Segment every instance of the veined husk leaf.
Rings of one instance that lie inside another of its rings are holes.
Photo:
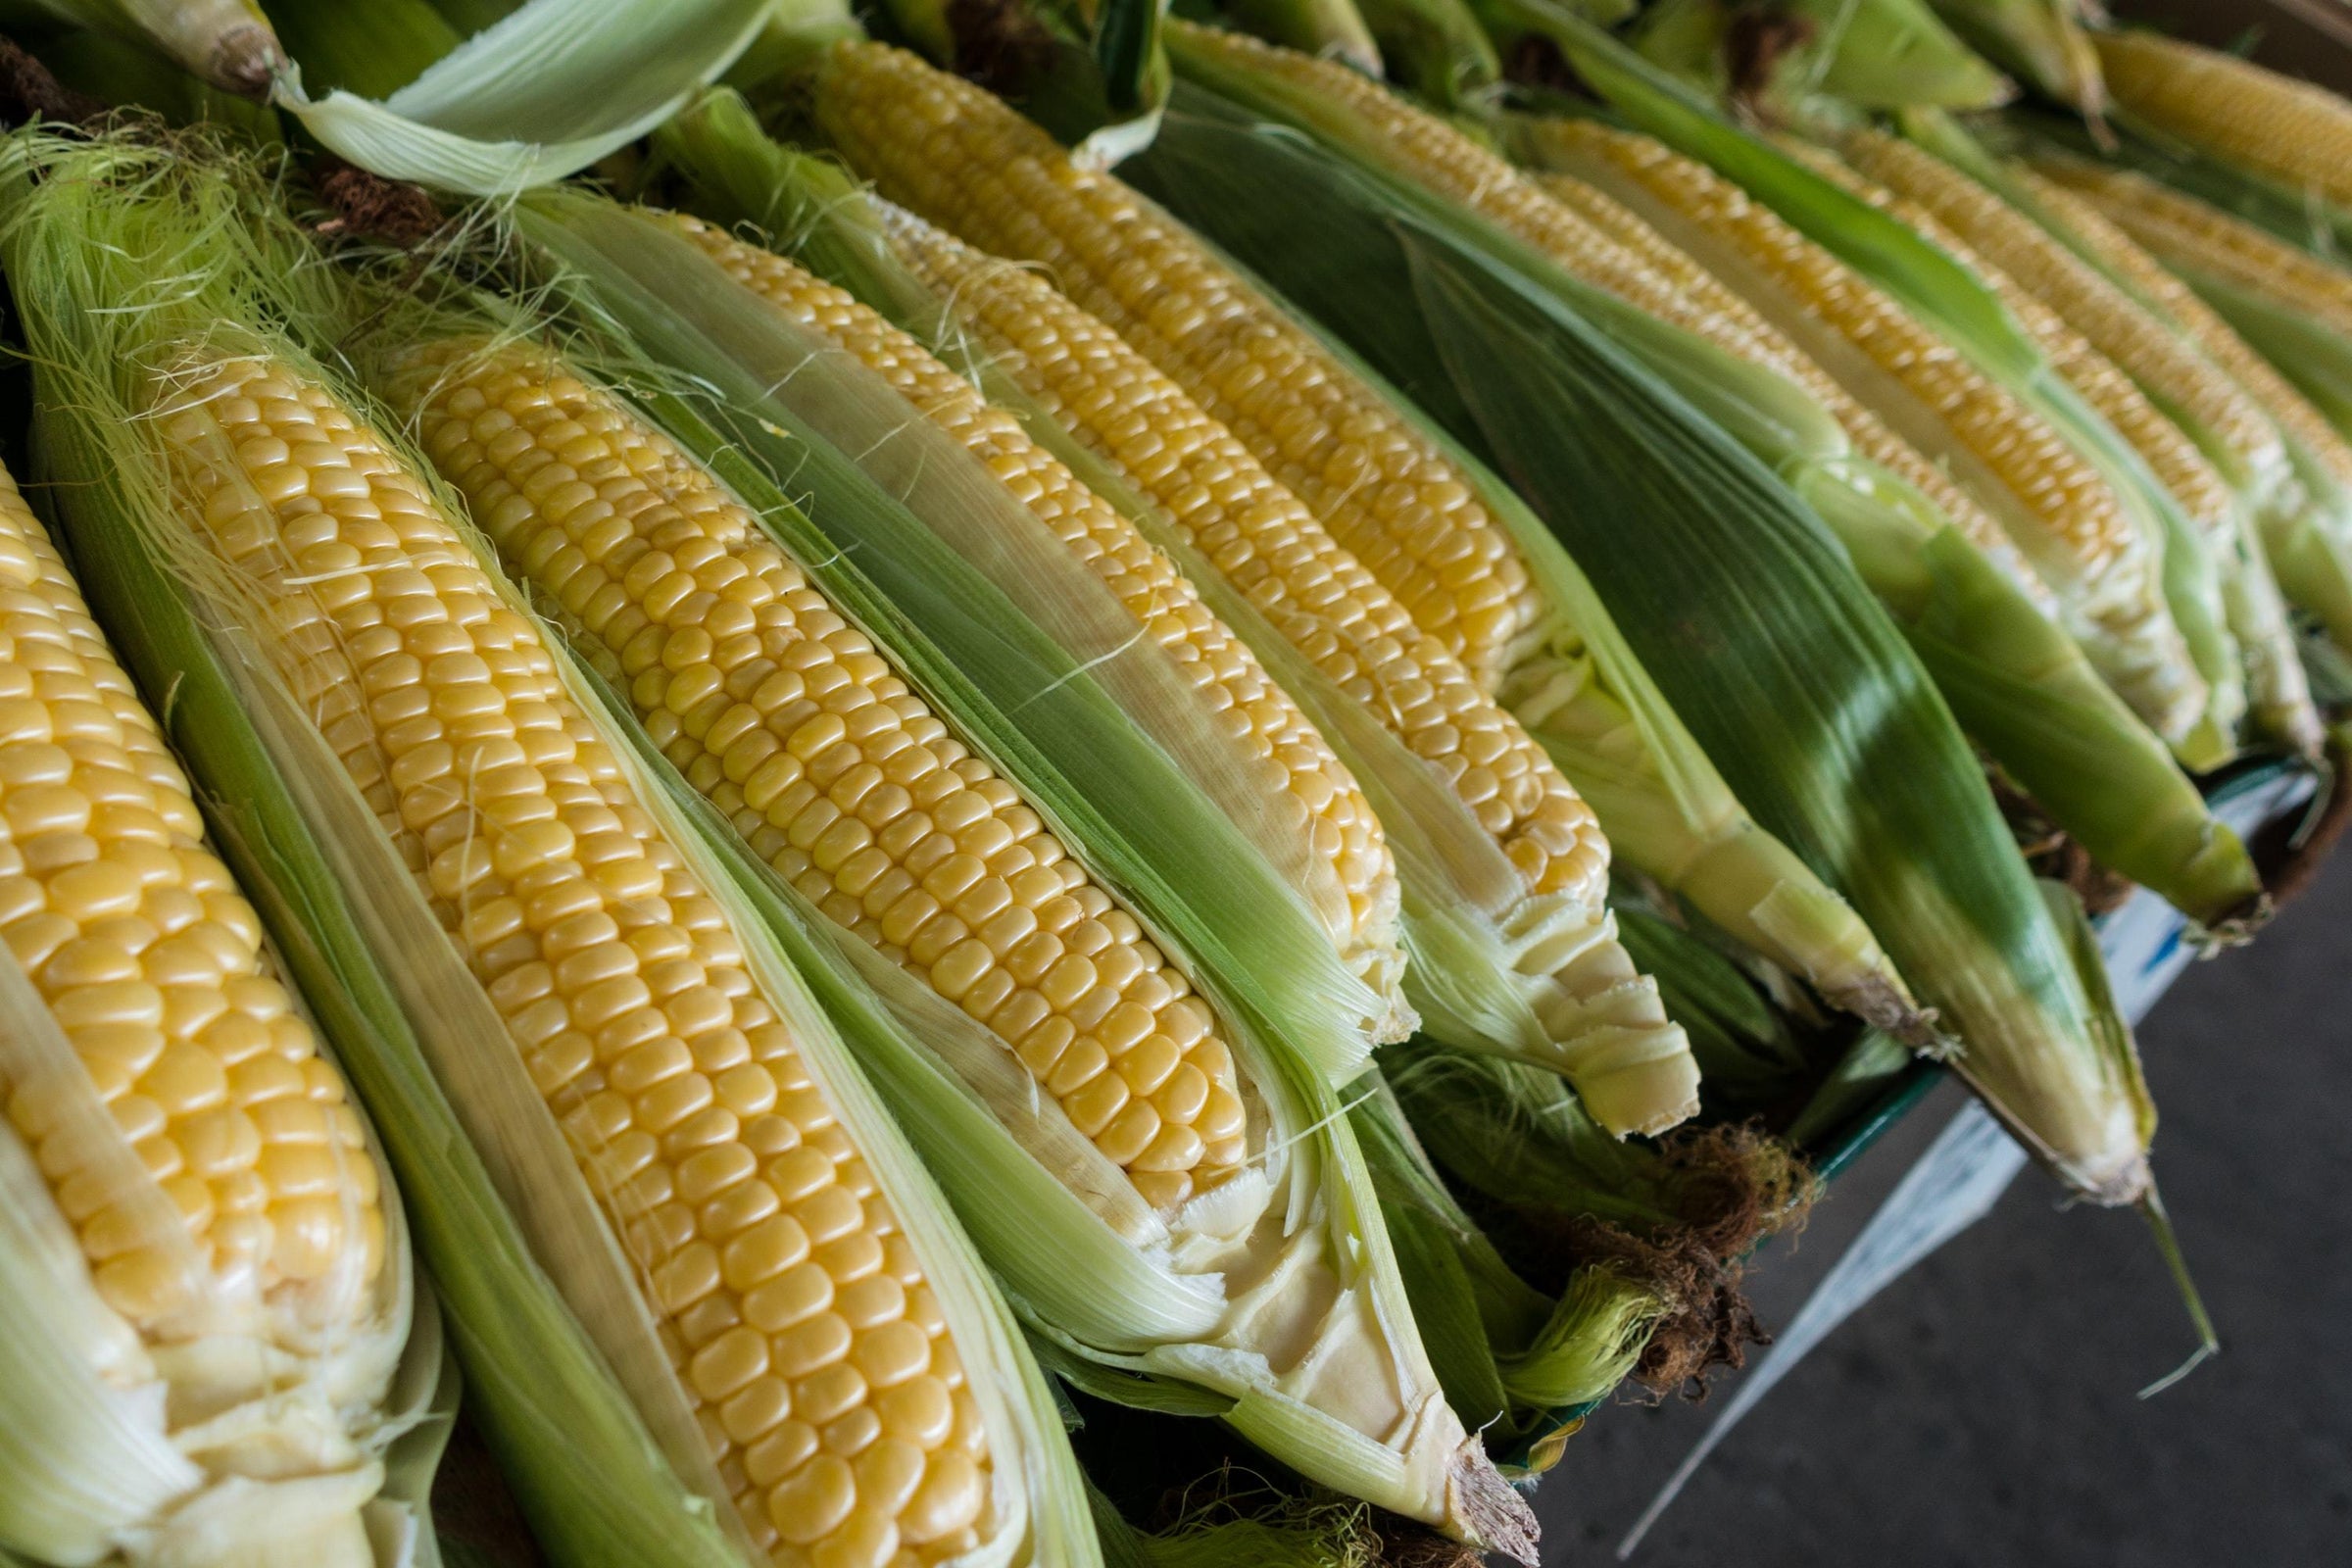
[[[1446,110],[1463,107],[1502,78],[1502,65],[1494,45],[1465,0],[1358,0],[1359,8],[1378,44],[1382,63],[1381,74]],[[1619,15],[1632,9],[1627,3]]]
[[[1109,884],[1136,901],[1195,965],[1247,986],[1288,1046],[1319,1063],[1335,1085],[1351,1079],[1373,1044],[1410,1032],[1343,962],[1329,932],[1345,900],[1330,869],[1272,809],[1197,696],[1107,589],[950,438],[916,416],[890,387],[812,332],[788,323],[660,218],[579,194],[534,195],[517,213],[521,233],[586,281],[594,309],[611,315],[648,355],[722,389],[730,405],[712,420],[764,456],[782,482],[813,498],[805,518],[815,531],[787,548],[841,604],[899,622],[886,643],[906,647],[909,670],[1029,792],[1077,852],[1098,858]]]
[[[153,376],[184,351],[269,354],[332,387],[336,378],[264,320],[316,320],[333,273],[270,205],[265,176],[188,142],[158,151],[119,143],[36,148],[43,182],[17,190],[7,260],[40,366],[41,442],[94,596],[130,638],[125,652],[151,690],[172,692],[167,719],[219,811],[224,843],[384,1135],[478,1399],[474,1406],[544,1546],[559,1563],[730,1568],[758,1560],[716,1475],[629,1262],[490,1004],[348,774],[253,639],[254,610],[240,581],[180,520],[153,433]],[[974,1563],[1088,1561],[1092,1540],[1054,1407],[1011,1321],[923,1169],[858,1073],[850,1050],[756,909],[733,894],[725,864],[644,760],[616,736],[612,749],[647,811],[725,911],[753,969],[920,1250],[988,1424],[1004,1536]],[[593,718],[595,691],[550,639],[567,684]],[[1009,1555],[1032,1533],[1036,1557]]]
[[[2136,710],[2149,714],[2183,764],[2204,769],[2228,760],[2233,750],[2232,726],[2243,706],[2243,687],[2215,567],[2204,543],[2141,460],[2050,367],[1996,295],[1960,261],[1779,148],[1733,125],[1615,41],[1590,28],[1562,27],[1561,43],[1579,69],[1635,126],[1714,169],[1891,294],[2052,423],[2106,479],[2161,570],[2162,606],[2142,605],[2129,634],[2106,635],[2076,616],[2071,628]]]
[[[287,62],[269,22],[253,0],[9,0],[8,10],[24,9],[146,44],[212,86],[247,98],[261,98]]]
[[[1160,548],[1308,713],[1370,799],[1387,832],[1404,891],[1405,989],[1426,1031],[1464,1049],[1497,1051],[1576,1076],[1589,1061],[1622,1066],[1637,1051],[1653,1060],[1685,1050],[1669,1030],[1641,1022],[1638,997],[1617,987],[1575,1007],[1545,1009],[1542,1002],[1554,987],[1543,970],[1582,945],[1615,941],[1607,912],[1563,897],[1530,897],[1515,869],[1440,774],[1318,669],[1180,535],[1174,523],[984,355],[956,316],[956,303],[934,293],[898,259],[890,225],[906,218],[859,191],[834,167],[768,141],[741,102],[715,93],[665,128],[660,144],[694,170],[703,206],[784,236],[795,256],[916,336],[1016,416],[1036,439]],[[1609,1103],[1599,1112],[1614,1125],[1653,1130],[1688,1106],[1645,1098],[1640,1104]]]
[[[2132,1056],[2118,1054],[1946,709],[1822,524],[1749,456],[1561,306],[1555,294],[1400,211],[1389,220],[1402,283],[1371,295],[1361,267],[1345,298],[1335,286],[1296,290],[1454,433],[1490,452],[1589,569],[1637,652],[1745,803],[1853,900],[1961,1047],[1960,1066],[2071,1185],[2111,1200],[2133,1198],[2144,1176],[2146,1102]],[[1245,204],[1178,201],[1195,220],[1213,224]],[[1167,134],[1144,163],[1174,180]],[[1246,255],[1259,266],[1286,264],[1275,243]],[[1638,519],[1646,548],[1628,549],[1624,528]]]
[[[1327,1060],[1296,1046],[1266,1021],[1283,1009],[1249,969],[1190,971],[1222,1019],[1259,1116],[1250,1173],[1163,1216],[1073,1126],[989,1030],[858,937],[822,916],[737,840],[707,804],[670,776],[675,809],[701,818],[743,898],[814,955],[802,966],[836,1015],[866,1018],[856,1037],[861,1059],[1035,1332],[1113,1384],[1125,1381],[1219,1411],[1236,1430],[1314,1480],[1508,1550],[1531,1549],[1518,1508],[1446,1405],[1425,1359]],[[1105,822],[1063,776],[1049,771],[989,693],[1024,691],[1059,719],[1038,739],[1076,737],[1105,754],[1147,745],[1068,655],[1026,687],[989,687],[991,676],[1037,676],[989,645],[1057,651],[889,493],[826,471],[846,459],[779,421],[798,417],[729,356],[759,338],[717,328],[646,288],[700,252],[664,222],[614,206],[531,199],[523,230],[596,270],[569,279],[575,361],[630,391],[643,411],[742,499],[770,534],[945,713],[971,727],[1082,858],[1097,849],[1083,834]],[[376,319],[387,355],[437,332],[545,329],[518,306],[475,299],[473,311]],[[1114,774],[1112,789],[1150,794],[1183,834],[1218,821],[1186,774],[1162,764],[1162,772]],[[1219,872],[1230,890],[1252,849],[1228,829]],[[1195,950],[1156,924],[1152,906],[1136,903],[1147,931],[1181,962]],[[783,494],[778,481],[808,487],[831,518],[821,527]],[[642,273],[612,263],[636,241],[655,265]],[[1206,915],[1169,896],[1180,934]],[[1122,848],[1142,876],[1158,876],[1153,859]],[[747,294],[741,324],[770,315]],[[944,472],[964,455],[931,454]],[[896,430],[910,411],[884,411]]]
[[[1398,407],[1479,483],[1481,499],[1504,528],[1542,589],[1551,617],[1545,650],[1513,672],[1500,696],[1593,808],[1617,855],[1689,900],[1740,941],[1796,972],[1835,1004],[1929,1040],[1901,980],[1863,921],[1801,861],[1756,824],[1642,667],[1579,567],[1548,529],[1448,433],[1399,398]],[[1307,144],[1279,127],[1249,130],[1185,113],[1170,116],[1152,151],[1129,167],[1138,184],[1162,200],[1273,286],[1309,307],[1300,319],[1344,365],[1377,388],[1397,369],[1394,360],[1367,366],[1360,357],[1396,308],[1395,297],[1369,286],[1359,252],[1342,245],[1284,246],[1298,201],[1346,202],[1353,171],[1317,165],[1308,183],[1270,173],[1261,153]],[[1401,390],[1417,401],[1424,388],[1409,381]],[[1200,90],[1180,83],[1179,101]]]
[[[2217,923],[2250,909],[2261,890],[2251,862],[2229,830],[2213,818],[2160,743],[2100,679],[2067,632],[2043,618],[2034,601],[1910,484],[1855,454],[1831,416],[1797,387],[1577,281],[1537,250],[1431,193],[1381,173],[1376,133],[1356,125],[1351,111],[1279,78],[1246,72],[1216,52],[1188,49],[1183,28],[1171,35],[1180,69],[1305,128],[1348,155],[1373,188],[1353,204],[1401,203],[1544,287],[1648,366],[1770,466],[1818,510],[1936,673],[1954,676],[1944,691],[1965,727],[2102,859],[2174,899],[2199,919]],[[1185,163],[1235,189],[1194,197],[1202,211],[1246,211],[1240,190],[1252,161],[1279,167],[1284,208],[1348,202],[1352,185],[1329,177],[1279,138],[1200,129],[1188,120],[1167,129],[1167,144],[1148,167],[1183,159],[1182,139],[1213,138],[1222,151]],[[1187,91],[1183,108],[1216,108],[1202,92]],[[1319,220],[1338,228],[1349,220],[1341,213]]]
[[[371,172],[471,195],[509,194],[572,173],[653,129],[701,86],[720,74],[759,33],[776,0],[533,0],[466,41],[381,102],[340,88],[314,99],[304,88],[298,66],[278,70],[271,84],[272,100],[330,150]]]

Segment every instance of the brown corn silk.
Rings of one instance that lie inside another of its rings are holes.
[[[760,994],[726,917],[646,811],[591,720],[573,705],[535,627],[508,606],[422,484],[326,389],[273,359],[202,350],[153,383],[154,410],[183,521],[265,635],[258,640],[359,789],[493,1004],[632,1263],[716,1468],[752,1539],[776,1564],[935,1562],[974,1548],[997,1531],[988,1434],[916,1252],[769,1000]],[[698,589],[693,571],[668,563],[662,576],[680,597]]]
[[[1210,1009],[1004,779],[957,738],[706,470],[616,399],[529,346],[455,339],[425,346],[403,366],[398,396],[416,413],[422,445],[519,576],[560,610],[607,658],[657,746],[732,822],[753,850],[826,913],[987,1026],[1154,1206],[1169,1207],[1233,1176],[1245,1157],[1245,1112],[1230,1050]],[[665,593],[651,563],[674,563],[712,586]]]

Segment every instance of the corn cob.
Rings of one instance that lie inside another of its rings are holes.
[[[1950,463],[1960,483],[1992,512],[2059,599],[2070,626],[2103,674],[2160,735],[2179,740],[2196,724],[2206,697],[2161,596],[2156,554],[2103,477],[2015,393],[1991,379],[1882,291],[1730,181],[1648,138],[1588,121],[1552,119],[1531,131],[1531,151],[1601,185],[1704,262],[1721,256],[1728,279],[1923,451]]]
[[[2234,56],[2143,30],[2093,32],[2108,92],[2120,107],[2227,161],[2281,183],[2298,196],[2308,193],[2335,203],[2352,203],[2352,107],[2323,87],[2273,72]]]
[[[321,385],[268,354],[232,356],[192,348],[150,390],[179,515],[202,556],[191,564],[244,603],[276,672],[313,717],[493,1004],[632,1263],[719,1475],[755,1543],[776,1562],[931,1562],[972,1551],[997,1534],[992,1442],[917,1253],[836,1109],[748,966],[733,927],[639,801],[590,718],[574,706],[536,628],[507,605],[422,484]]]
[[[2253,399],[2292,446],[2295,475],[2259,516],[2266,552],[2287,596],[2320,617],[2338,647],[2352,646],[2352,445],[2303,393],[2232,329],[2218,313],[2083,194],[2021,163],[2009,171],[2079,245],[2173,323]]]
[[[1833,416],[1860,453],[1920,489],[1975,541],[2011,565],[2015,556],[1986,514],[1745,302],[1681,254],[1620,204],[1563,175],[1526,175],[1471,136],[1354,71],[1228,30],[1171,22],[1171,37],[1181,48],[1297,87],[1315,98],[1343,109],[1402,174],[1462,205],[1545,256],[1570,275],[1790,381]]]
[[[382,1291],[406,1292],[405,1265],[388,1274],[388,1192],[346,1086],[264,952],[259,917],[209,847],[189,784],[92,619],[72,577],[9,476],[0,470],[0,935],[78,1064],[41,1059],[26,1039],[0,1044],[0,1103],[78,1242],[97,1298],[141,1348],[100,1371],[124,1383],[147,1348],[172,1348],[180,1359],[161,1364],[177,1424],[252,1401],[276,1403],[290,1424],[309,1413],[314,1365],[351,1351],[380,1322]],[[308,1436],[308,1453],[267,1451],[269,1431],[192,1453],[212,1474],[243,1487],[363,1464],[338,1446],[387,1392],[392,1357],[333,1391],[337,1428]],[[367,1558],[357,1508],[375,1488],[368,1483],[344,1519],[302,1542],[324,1562]],[[214,1336],[230,1339],[242,1353],[205,1358]],[[407,1299],[401,1293],[394,1315],[405,1339]]]
[[[2022,283],[2163,407],[2179,411],[2186,430],[2207,432],[2210,458],[2228,468],[2234,488],[2256,496],[2284,473],[2285,457],[2277,429],[2257,403],[2170,324],[2158,318],[2036,222],[1984,186],[1916,143],[1864,128],[1842,138],[1839,150],[1856,171],[1928,210],[1993,269]]]
[[[827,913],[987,1025],[1155,1206],[1170,1206],[1234,1175],[1244,1155],[1244,1112],[1230,1051],[1206,1005],[1003,779],[963,746],[765,536],[744,507],[655,428],[535,349],[460,339],[426,346],[406,365],[395,395],[417,416],[422,444],[511,564],[608,654],[656,745],[734,822],[752,848]],[[694,580],[665,587],[648,561],[690,572]]]
[[[2352,274],[2244,220],[2140,174],[2066,157],[2035,158],[2034,167],[2057,183],[2082,195],[2140,245],[2170,265],[2188,267],[2278,300],[2338,333],[2352,333]]]
[[[1436,448],[1348,377],[1335,374],[1325,354],[1302,330],[1270,317],[1248,287],[1204,254],[1183,228],[1146,208],[1112,178],[1074,167],[1045,134],[970,84],[931,70],[906,52],[869,44],[840,44],[824,58],[816,115],[822,132],[889,196],[991,254],[1043,262],[1061,290],[1177,378],[1209,414],[1233,431],[1411,612],[1416,624],[1446,645],[1491,690],[1544,633],[1542,603],[1508,538]]]

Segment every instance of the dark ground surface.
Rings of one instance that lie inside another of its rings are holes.
[[[1862,1308],[1747,1417],[1650,1534],[1635,1564],[1745,1568],[2139,1568],[2187,1564],[2285,1568],[2352,1561],[2352,857],[2345,856],[2251,948],[2191,967],[2139,1030],[2149,1077],[2163,1112],[2155,1168],[2225,1345],[2224,1356],[2151,1401],[2134,1393],[2178,1363],[2193,1342],[2146,1231],[2132,1214],[2062,1208],[2048,1180],[2029,1170],[1984,1220]],[[1538,1494],[1549,1563],[1601,1564],[1711,1418],[1703,1405],[1598,1411]],[[1755,1293],[1769,1319],[1785,1319],[1959,1102],[1946,1088],[1866,1156],[1823,1204],[1796,1253],[1767,1260]]]

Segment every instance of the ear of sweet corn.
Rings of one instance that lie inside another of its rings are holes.
[[[1585,806],[1543,752],[1259,465],[1251,454],[1142,357],[1035,275],[982,257],[908,214],[833,190],[812,164],[764,140],[740,105],[715,97],[673,125],[669,136],[709,189],[704,202],[801,233],[800,253],[893,308],[1045,440],[1063,442],[1095,487],[1153,542],[1183,554],[1186,572],[1312,712],[1376,797],[1406,885],[1405,932],[1418,956],[1405,978],[1426,1029],[1473,1048],[1504,1045],[1570,1074],[1612,1128],[1655,1131],[1688,1107],[1692,1088],[1689,1058],[1647,986],[1614,951],[1601,902],[1609,848]],[[783,265],[702,228],[701,242],[758,271]],[[1436,929],[1469,938],[1474,949],[1437,948]]]
[[[2051,227],[2163,319],[2172,323],[2254,400],[2278,430],[2290,464],[2289,480],[2258,515],[2264,547],[2282,589],[2292,602],[2320,618],[2338,647],[2352,646],[2352,446],[2304,396],[2185,284],[2085,196],[2028,164],[2014,163],[2004,168]]]
[[[1649,137],[1590,122],[1554,119],[1527,126],[1527,154],[1602,186],[1742,293],[1928,455],[1948,465],[1958,481],[1995,515],[2060,600],[2071,630],[2109,681],[2161,735],[2178,742],[2192,732],[2204,705],[2204,688],[2162,597],[2160,550],[2142,534],[2103,476],[2016,393],[1983,370],[1876,286],[1731,180]]]
[[[489,1425],[550,1547],[575,1562],[618,1551],[659,1564],[998,1556],[1010,1562],[1088,1561],[1093,1538],[1046,1393],[966,1245],[727,866],[606,721],[588,685],[483,564],[432,492],[293,344],[238,318],[259,300],[279,319],[302,318],[329,276],[268,203],[263,177],[186,146],[170,158],[103,144],[48,150],[36,190],[15,189],[8,266],[43,352],[45,445],[63,476],[131,502],[104,529],[74,519],[118,603],[135,606],[144,657],[189,680],[212,737],[198,762],[281,854],[272,900],[305,911],[304,948],[332,987],[389,987],[395,1005],[366,1008],[372,1043],[415,1042],[366,1061],[362,1080],[388,1090],[430,1242],[488,1241],[485,1255],[437,1251]],[[96,231],[104,267],[56,265]],[[143,292],[159,265],[175,280],[168,303]],[[228,223],[253,238],[242,256],[217,244]]]
[[[2161,131],[2301,196],[2352,206],[2352,111],[2335,94],[2231,55],[2146,30],[2129,29],[2092,33],[2108,90],[2117,106]]]
[[[1792,857],[1758,830],[1631,661],[1581,577],[1533,519],[1469,474],[1436,435],[1403,416],[1324,343],[1283,316],[1173,222],[1107,176],[1077,170],[1043,133],[980,91],[879,45],[846,45],[829,52],[813,71],[813,117],[826,137],[888,195],[986,252],[1046,265],[1060,289],[1176,382],[1251,452],[1396,598],[1415,621],[1489,687],[1510,681],[1509,706],[1594,808],[1618,853],[1683,893],[1744,941],[1790,966],[1841,1004],[1891,1015],[1904,1028],[1901,985],[1859,921]]]
[[[382,1484],[387,1396],[411,1322],[411,1276],[397,1201],[339,1070],[321,1052],[307,1013],[281,985],[254,910],[210,846],[189,785],[12,478],[0,472],[0,1222],[9,1232],[0,1277],[10,1328],[0,1395],[11,1449],[0,1496],[0,1544],[49,1563],[94,1562],[114,1550],[217,1554],[211,1560],[373,1564],[362,1516]]]
[[[2277,581],[2258,537],[2258,519],[2294,480],[2284,438],[2259,404],[2175,325],[2148,310],[2005,195],[2003,175],[1949,123],[1922,120],[1914,128],[1965,160],[1976,162],[1984,183],[1916,143],[1867,131],[1845,139],[1846,155],[1859,172],[1919,202],[2006,281],[2005,296],[2028,292],[2116,369],[2128,374],[2154,409],[2144,411],[2120,398],[2093,394],[2109,378],[2091,360],[2092,385],[2066,372],[2137,450],[2206,536],[2219,573],[2230,630],[2238,641],[2256,716],[2268,731],[2296,750],[2317,752],[2321,732]],[[2022,309],[2020,314],[2063,368],[2085,356]],[[2179,449],[2178,435],[2192,441],[2203,465]]]
[[[1179,1011],[1219,1036],[1247,1105],[1245,1168],[1164,1211],[1040,1092],[1029,1066],[973,1013],[834,922],[826,940],[922,1048],[883,1063],[884,1090],[1026,1310],[1072,1354],[1183,1383],[1246,1436],[1317,1480],[1506,1550],[1532,1550],[1526,1515],[1449,1413],[1420,1347],[1326,1063],[1258,1021],[1278,1014],[1245,969],[1192,969],[1212,1006]],[[922,690],[945,693],[966,731],[1026,757],[984,694],[955,686],[965,653],[1025,638],[1016,609],[962,628],[940,606],[986,609],[991,583],[922,531],[938,502],[918,485],[905,502],[788,425],[805,408],[775,396],[786,364],[805,369],[793,399],[822,391],[831,417],[868,419],[858,450],[885,434],[915,443],[931,481],[951,480],[971,458],[908,415],[889,386],[734,282],[669,222],[584,198],[534,198],[522,211],[524,228],[596,292],[582,316],[631,335],[601,340],[635,385],[691,373],[694,397],[654,396],[666,447],[584,381],[570,408],[603,432],[576,451],[627,506],[634,487],[598,455],[617,439],[640,448],[667,493],[707,519],[731,495],[834,603],[889,632]],[[1105,1077],[1147,1113],[1152,1104],[1130,1086],[1173,1042],[1149,1038]],[[392,357],[450,332],[446,318],[404,319],[396,310],[382,347]],[[1125,788],[1155,787],[1170,822],[1210,822],[1178,775],[1152,786],[1130,774]],[[1027,765],[1057,820],[1085,820],[1066,782]],[[789,881],[745,856],[760,900],[800,903]],[[1054,680],[1062,700],[1100,704],[1090,672],[1067,667]],[[806,486],[828,533],[783,500],[776,475]],[[1138,913],[1168,909],[1186,937],[1205,926],[1186,906],[1155,895]],[[1235,841],[1223,868],[1238,879],[1250,851]],[[486,305],[473,323],[514,321],[508,308]],[[724,549],[689,551],[723,573]],[[1167,951],[1188,960],[1210,948],[1188,941]],[[532,502],[499,503],[513,527]],[[721,793],[706,770],[679,785]],[[1026,558],[1050,572],[1059,544]],[[1126,1003],[1102,1031],[1125,1033]],[[699,485],[673,465],[705,465]],[[489,481],[489,470],[471,462],[467,482]]]
[[[2250,704],[2265,731],[2294,750],[2317,756],[2323,736],[2278,587],[2253,532],[2252,514],[2285,476],[2285,451],[2275,430],[2216,368],[2159,354],[2179,337],[2109,287],[2040,226],[1987,189],[1913,144],[1866,132],[1848,139],[1879,171],[1908,182],[1908,191],[1874,182],[1869,172],[1820,156],[1819,167],[1963,262],[2000,298],[2055,370],[2139,460],[2165,522],[2168,598],[2209,686],[2207,723],[2216,733],[2231,734]],[[2007,261],[1987,260],[1979,239],[1996,246]],[[2231,433],[2222,436],[2199,413],[2223,419]],[[2133,375],[2103,345],[2138,368]],[[2159,409],[2163,389],[2180,399]]]

